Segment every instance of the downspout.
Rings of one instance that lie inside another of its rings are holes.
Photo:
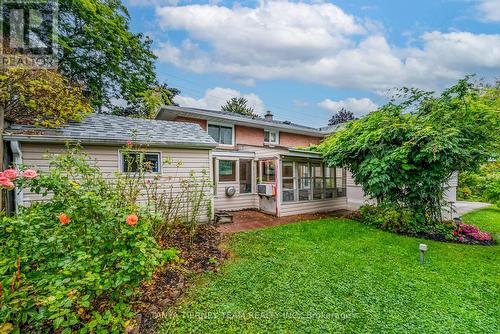
[[[22,154],[20,146],[20,143],[17,141],[11,141],[10,144],[13,155],[13,162],[15,166],[19,166],[22,165]],[[15,209],[16,215],[19,211],[19,207],[23,205],[23,191],[21,188],[19,191],[15,190],[14,192],[15,202]]]

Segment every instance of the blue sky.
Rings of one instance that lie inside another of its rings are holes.
[[[500,77],[500,1],[489,0],[379,1],[344,0],[331,2],[267,1],[233,1],[125,0],[131,17],[132,30],[149,34],[153,38],[159,78],[183,92],[176,100],[180,105],[216,109],[232,96],[245,96],[258,113],[272,110],[276,118],[313,126],[325,126],[332,113],[345,106],[359,116],[385,103],[390,88],[405,85],[438,91],[469,73],[476,73],[481,77],[492,79]]]

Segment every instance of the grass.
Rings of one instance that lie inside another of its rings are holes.
[[[436,242],[401,236],[368,227],[353,221],[338,219],[324,219],[235,234],[228,244],[234,255],[217,273],[208,273],[196,278],[187,296],[175,310],[175,315],[166,315],[158,329],[158,333],[337,333],[343,332],[360,333],[500,333],[499,305],[500,276],[499,260],[500,246],[475,246]],[[465,216],[465,221],[498,231],[500,227],[500,209],[488,208]],[[418,245],[423,242],[429,246],[424,267],[419,264]]]

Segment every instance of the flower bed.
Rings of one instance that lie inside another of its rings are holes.
[[[98,168],[88,163],[88,158],[75,149],[52,158],[50,172],[41,173],[19,166],[0,172],[0,186],[8,190],[27,189],[51,200],[31,204],[29,208],[20,208],[20,213],[13,217],[0,217],[0,327],[24,333],[70,333],[74,332],[91,333],[122,333],[133,324],[132,320],[137,310],[129,304],[140,292],[141,285],[157,277],[152,274],[161,271],[164,265],[179,262],[179,253],[166,238],[172,230],[172,222],[179,224],[186,230],[188,243],[192,244],[198,235],[197,222],[190,214],[189,220],[174,215],[167,217],[158,212],[163,208],[152,200],[147,202],[159,209],[155,211],[144,205],[139,205],[137,199],[144,187],[155,187],[155,194],[163,195],[157,187],[158,179],[148,183],[139,175],[126,175],[113,181],[105,180]],[[185,193],[195,198],[198,205],[202,205],[203,196],[192,196],[205,191],[191,178],[184,182],[189,191]],[[167,204],[183,200],[176,197],[169,201],[166,195],[160,198]]]
[[[405,208],[396,208],[392,206],[385,206],[363,205],[359,211],[354,213],[351,218],[358,220],[362,223],[395,233],[439,241],[481,245],[494,245],[496,242],[491,233],[482,231],[476,226],[466,224],[460,220],[454,221],[447,221],[430,223],[429,220]]]

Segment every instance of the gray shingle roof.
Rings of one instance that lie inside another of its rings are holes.
[[[137,143],[158,146],[175,146],[216,147],[216,142],[198,124],[167,121],[130,118],[105,114],[91,114],[80,122],[69,122],[63,127],[51,129],[27,125],[10,125],[5,131],[5,139],[11,140],[49,142],[76,141],[84,143],[115,144],[125,144],[127,140],[132,140]]]

